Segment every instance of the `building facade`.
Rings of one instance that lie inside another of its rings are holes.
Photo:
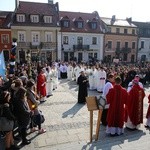
[[[138,59],[137,57],[138,61],[143,62],[141,61],[146,62],[150,62],[150,23],[148,22],[134,22],[133,20],[133,24],[135,24],[138,28]]]
[[[61,29],[59,33],[59,34],[61,41],[61,60],[67,61],[74,60],[78,62],[87,62],[93,60],[97,60],[101,61],[103,58],[103,36],[101,21],[99,16],[97,12],[89,13],[69,12],[64,11],[60,11],[59,13]]]
[[[11,31],[10,27],[12,12],[2,11],[0,11],[0,51],[2,51],[3,50],[5,61],[8,62],[10,58],[10,52],[12,45]]]
[[[11,26],[12,33],[12,37],[17,39],[17,57],[19,62],[25,62],[26,60],[27,53],[30,53],[32,61],[39,61],[46,62],[53,61],[57,59],[58,49],[57,36],[58,32],[60,29],[58,21],[59,21],[59,13],[58,15],[59,10],[58,3],[54,4],[53,5],[53,1],[48,1],[48,3],[44,3],[28,2],[19,1],[19,2],[16,6],[16,10],[15,10],[13,18],[13,22]]]
[[[114,17],[113,15],[112,18],[101,18],[105,25],[105,29],[104,46],[104,62],[108,62],[110,63],[117,59],[121,62],[124,63],[135,63],[137,60],[137,48],[138,50],[137,44],[138,40],[137,31],[137,27],[133,24],[131,23],[131,19],[116,19],[115,15]]]

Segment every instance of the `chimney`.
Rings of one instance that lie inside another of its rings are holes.
[[[132,17],[128,18],[126,18],[126,19],[130,25],[132,22]]]
[[[15,8],[16,10],[19,4],[19,0],[15,0]]]
[[[116,16],[114,14],[111,19],[111,25],[113,25],[116,20]]]
[[[53,0],[48,0],[48,4],[53,4]]]
[[[116,16],[114,14],[112,17],[112,21],[115,21],[116,20]]]
[[[58,13],[59,11],[59,5],[57,1],[55,4],[55,8]]]

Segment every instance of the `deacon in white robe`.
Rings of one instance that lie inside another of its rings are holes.
[[[53,85],[53,90],[57,89],[58,83],[58,71],[56,67],[54,66],[52,66],[52,71],[51,69],[52,73],[52,77]]]
[[[88,73],[89,77],[89,89],[91,90],[95,90],[96,88],[96,70],[94,66],[90,69],[89,69]]]
[[[106,73],[103,67],[100,67],[100,70],[98,70],[97,75],[97,91],[99,92],[103,92],[103,90],[106,80]]]
[[[52,76],[52,72],[50,67],[47,67],[46,70],[46,85],[47,97],[52,96],[53,86]]]
[[[70,63],[67,68],[67,79],[71,81],[73,78],[73,67]]]

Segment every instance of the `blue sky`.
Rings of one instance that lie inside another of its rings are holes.
[[[144,0],[140,1],[136,0],[54,0],[54,3],[59,2],[59,7],[61,11],[66,11],[85,12],[89,12],[98,11],[99,15],[102,17],[112,17],[112,15],[116,15],[116,18],[120,19],[124,19],[128,17],[132,17],[132,20],[135,21],[150,22],[150,11],[149,7],[150,1],[148,0]],[[15,7],[15,0],[0,0],[0,10],[9,11],[13,11]],[[19,0],[22,1],[43,2],[47,4],[48,0]]]

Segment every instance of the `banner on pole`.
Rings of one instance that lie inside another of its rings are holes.
[[[5,72],[6,74],[6,69],[4,57],[3,51],[1,51],[0,54],[0,76],[2,76],[4,80],[6,78],[5,74],[6,76]]]

